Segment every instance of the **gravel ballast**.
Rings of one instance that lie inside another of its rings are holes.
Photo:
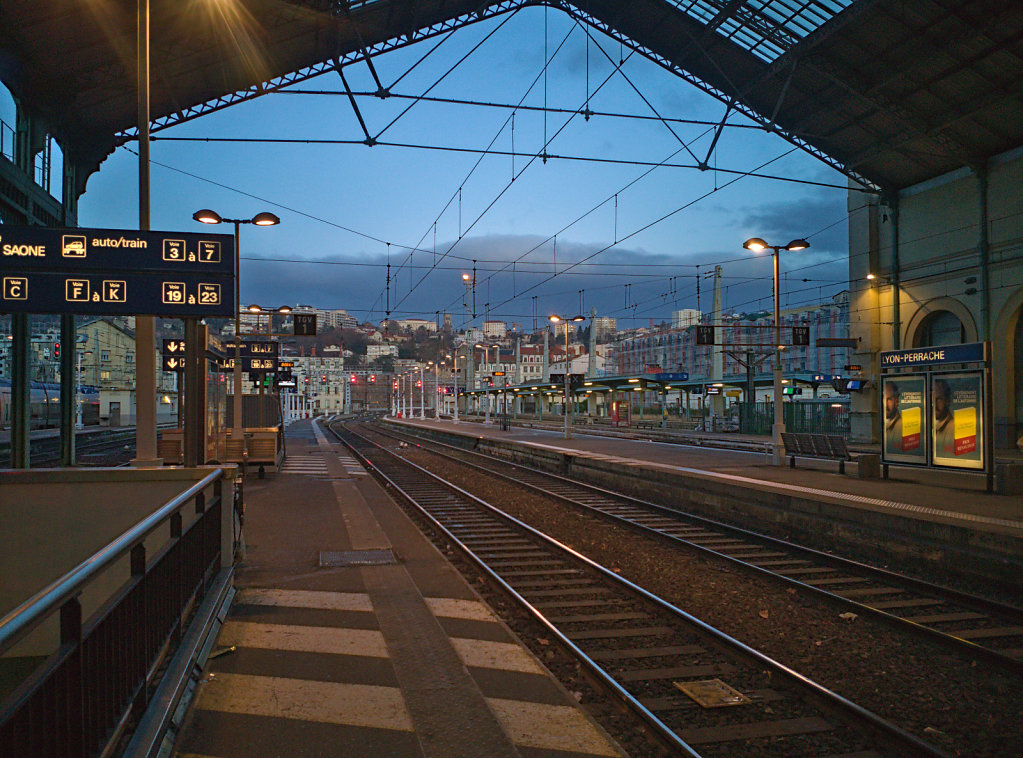
[[[405,456],[607,567],[682,609],[955,756],[1014,756],[1023,754],[1023,721],[1020,717],[1023,680],[994,670],[987,664],[969,659],[865,617],[841,619],[842,611],[782,585],[707,558],[697,556],[575,510],[559,502],[469,470],[421,450],[406,449]],[[612,721],[604,726],[638,755],[644,754],[640,745],[629,745],[632,730]],[[565,667],[552,665],[551,650],[540,644],[542,656],[560,677]],[[591,693],[592,707],[600,713],[600,694]],[[578,685],[578,675],[565,684]]]

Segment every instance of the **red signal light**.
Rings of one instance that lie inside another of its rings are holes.
[[[59,358],[60,354],[61,346],[59,342],[55,342],[53,346],[53,358]]]
[[[370,383],[375,383],[376,379],[375,375],[371,375],[370,378]]]
[[[350,375],[350,382],[353,384],[357,383],[357,378],[355,374]]]

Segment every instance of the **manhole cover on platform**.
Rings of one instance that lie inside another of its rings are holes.
[[[337,551],[319,551],[319,567],[328,567],[367,566],[397,564],[397,559],[390,549],[379,549],[375,550]]]

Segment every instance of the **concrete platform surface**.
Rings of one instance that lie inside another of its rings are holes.
[[[988,531],[1023,536],[1023,497],[986,493],[984,476],[934,470],[892,468],[890,479],[858,479],[855,464],[847,464],[847,475],[839,474],[837,462],[798,458],[796,468],[774,466],[766,454],[690,445],[591,435],[576,430],[568,441],[561,432],[515,427],[503,432],[498,424],[458,423],[449,420],[387,419],[395,423],[426,427],[462,435],[511,441],[551,451],[620,459],[623,465],[655,468],[697,475],[722,482],[773,493],[822,498],[855,508],[896,513],[906,518],[927,520],[963,526],[976,531]]]
[[[245,481],[247,554],[237,573],[238,592],[175,747],[175,755],[226,758],[337,756],[568,758],[588,756],[624,755],[519,641],[345,449],[305,420],[288,427],[288,458],[280,474]],[[378,565],[320,567],[321,551],[391,551],[397,561]]]

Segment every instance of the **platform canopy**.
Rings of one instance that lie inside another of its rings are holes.
[[[722,116],[746,115],[863,184],[885,191],[897,190],[1023,145],[1023,4],[1015,0],[579,0],[571,3],[551,0],[547,4],[616,39],[723,102]],[[158,130],[468,24],[544,2],[532,0],[151,0],[152,121]],[[136,125],[136,0],[5,0],[0,5],[0,78],[13,94],[44,119],[79,168],[79,187],[115,147],[131,139]]]

